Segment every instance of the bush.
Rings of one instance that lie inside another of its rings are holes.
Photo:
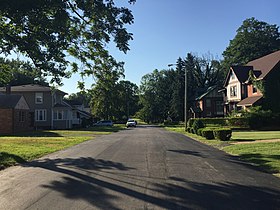
[[[202,132],[202,136],[209,140],[214,139],[214,135],[213,130],[209,129],[202,129],[201,134]]]
[[[232,130],[228,128],[224,128],[220,129],[216,129],[214,130],[214,134],[215,138],[216,138],[222,141],[226,141],[230,140],[232,134]]]
[[[189,133],[191,133],[191,127],[187,127],[187,130],[185,130]]]
[[[203,123],[200,119],[196,119],[193,123],[192,126],[196,134],[199,134],[197,133],[198,129],[203,128],[205,127]]]
[[[229,117],[231,118],[227,118],[227,124],[230,126],[234,127],[249,128],[249,124],[248,119],[247,117]]]
[[[194,128],[190,128],[190,132],[193,134],[195,134],[195,132]]]
[[[199,128],[197,131],[197,135],[202,136],[202,130],[205,128]]]

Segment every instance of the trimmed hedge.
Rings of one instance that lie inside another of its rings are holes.
[[[222,141],[226,141],[230,140],[230,139],[232,135],[232,130],[227,128],[223,128],[219,129],[216,129],[212,132],[214,132],[214,137]]]
[[[202,136],[209,140],[214,139],[214,133],[212,129],[209,129],[205,128],[207,129],[202,129],[201,134],[202,132]]]
[[[230,117],[232,118],[227,118],[227,125],[234,127],[238,127],[249,128],[249,119],[246,117]]]
[[[205,125],[203,126],[212,125],[218,125],[222,126],[227,125],[227,118],[190,118],[187,123],[187,127],[193,127],[193,126],[196,121],[200,121]]]

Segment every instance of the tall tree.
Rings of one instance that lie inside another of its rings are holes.
[[[138,92],[139,92],[138,87],[137,85],[129,81],[122,80],[117,83],[117,88],[116,86],[117,92],[118,100],[116,104],[117,108],[116,118],[117,116],[118,120],[127,120],[130,116],[134,116],[135,114],[138,110],[139,104],[138,106],[139,101],[139,97]]]
[[[67,75],[66,67],[71,65],[74,73],[80,70],[82,76],[91,75],[104,70],[103,63],[110,63],[117,66],[117,62],[109,54],[105,46],[110,42],[114,42],[119,50],[125,52],[130,49],[128,43],[132,38],[132,34],[128,32],[125,26],[133,23],[133,16],[130,10],[125,7],[119,7],[114,4],[114,0],[54,0],[56,1],[44,0],[37,1],[31,0],[0,0],[0,53],[10,54],[12,52],[20,53],[32,60],[37,70],[43,72],[45,76],[52,76],[52,81],[61,82],[60,78]],[[128,0],[129,3],[134,3],[136,0]],[[80,65],[83,69],[78,69]]]
[[[16,60],[12,59],[13,60],[5,59],[0,57],[0,86],[4,86],[8,84],[13,85],[37,84],[44,85],[48,85],[47,81],[46,80],[36,68],[29,62]]]
[[[280,38],[279,27],[273,24],[271,25],[265,22],[256,20],[255,18],[250,18],[245,20],[241,26],[237,29],[237,33],[233,40],[231,40],[229,45],[223,53],[224,59],[223,63],[223,67],[227,70],[232,65],[243,65],[250,61],[280,49]]]

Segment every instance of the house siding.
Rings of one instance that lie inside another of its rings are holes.
[[[8,134],[13,132],[13,109],[0,109],[0,134]]]

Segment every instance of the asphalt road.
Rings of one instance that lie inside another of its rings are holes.
[[[268,174],[259,171],[254,167],[220,151],[190,139],[180,134],[168,132],[161,128],[149,126],[144,126],[125,130],[111,135],[101,136],[66,150],[52,154],[43,158],[21,166],[12,167],[0,172],[0,209],[6,210],[11,209],[45,209],[49,210],[64,209],[106,209],[110,210],[129,209],[242,209],[280,209],[280,179]]]

